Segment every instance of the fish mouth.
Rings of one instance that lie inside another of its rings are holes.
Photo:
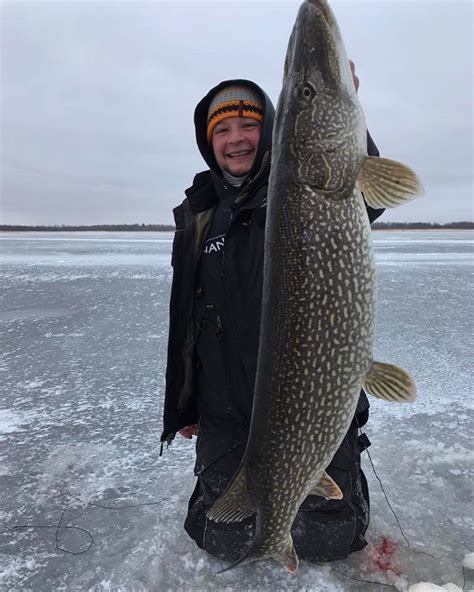
[[[324,18],[327,24],[331,27],[335,21],[334,16],[330,7],[327,0],[306,0],[306,4],[312,6],[320,12]]]
[[[349,93],[355,92],[347,56],[337,22],[327,0],[306,0],[300,7],[293,31],[290,39],[284,71],[286,75],[297,72],[303,73],[305,79],[313,82],[314,88],[330,87],[339,91],[343,90]]]

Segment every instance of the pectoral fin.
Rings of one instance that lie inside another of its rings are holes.
[[[246,479],[245,465],[242,463],[226,491],[217,501],[207,513],[207,517],[217,522],[239,522],[255,513],[255,507],[248,493]]]
[[[392,365],[374,361],[362,382],[362,386],[366,392],[378,398],[388,401],[401,403],[414,401],[416,396],[416,384],[408,373],[399,367]]]
[[[357,184],[364,197],[367,204],[374,208],[392,208],[409,201],[424,194],[424,190],[421,181],[418,177],[409,167],[396,161],[384,158],[372,157],[367,157],[365,160],[357,180]]]
[[[339,487],[333,479],[324,471],[317,485],[313,487],[309,494],[310,495],[316,495],[321,496],[327,499],[342,499],[343,495]]]

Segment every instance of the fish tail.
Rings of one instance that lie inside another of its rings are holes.
[[[259,545],[254,544],[244,556],[229,566],[216,573],[220,574],[240,566],[265,559],[272,558],[279,562],[284,567],[286,571],[292,575],[297,575],[299,561],[296,553],[291,535],[289,535],[288,542],[283,552],[264,551]]]
[[[229,566],[217,572],[217,576],[218,575],[231,570],[239,566],[241,566],[264,558],[264,556],[254,556],[251,554],[252,548],[245,555]]]

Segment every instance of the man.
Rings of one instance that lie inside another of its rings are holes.
[[[197,144],[210,169],[197,175],[182,204],[174,210],[176,230],[173,246],[172,264],[174,269],[170,309],[170,325],[164,418],[163,442],[171,443],[177,431],[186,438],[198,435],[195,471],[198,481],[190,501],[185,529],[201,548],[222,559],[233,561],[244,555],[254,536],[254,518],[232,524],[216,523],[206,518],[206,513],[225,490],[238,467],[246,445],[250,424],[257,359],[261,310],[266,203],[271,154],[271,137],[275,108],[262,89],[250,80],[226,80],[212,89],[197,105],[194,116]],[[366,480],[360,468],[360,450],[356,429],[368,420],[368,401],[362,393],[354,421],[327,471],[343,491],[344,499],[327,501],[319,496],[308,496],[296,517],[292,533],[298,556],[313,561],[327,561],[344,558],[367,545],[364,536],[369,521],[369,501]],[[368,135],[368,154],[379,156],[376,147]],[[382,213],[368,208],[369,217],[372,222]],[[358,81],[353,70],[356,89]]]

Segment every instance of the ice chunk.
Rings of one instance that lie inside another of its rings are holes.
[[[12,433],[16,431],[21,431],[25,429],[22,426],[28,423],[34,415],[33,413],[23,412],[23,413],[14,411],[10,409],[0,409],[0,435],[4,434],[8,434]]]
[[[462,561],[462,565],[467,568],[470,569],[474,569],[474,552],[472,552],[465,555]]]
[[[450,583],[440,586],[432,583],[426,582],[422,582],[413,585],[408,588],[408,592],[462,592],[462,589],[456,585]]]

